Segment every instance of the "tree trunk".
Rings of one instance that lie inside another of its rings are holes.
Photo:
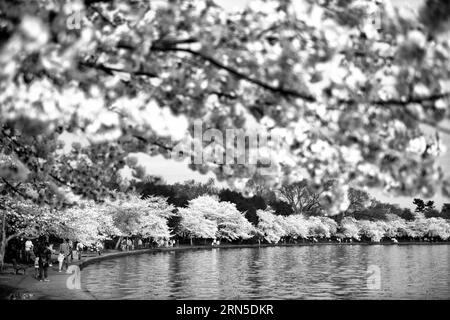
[[[2,222],[1,238],[0,249],[0,270],[2,270],[3,269],[5,252],[6,250],[6,213],[7,212],[3,211]]]
[[[190,244],[192,247],[193,243],[193,238],[191,236],[190,240]]]
[[[1,222],[2,227],[1,231],[0,252],[0,270],[2,270],[4,265],[4,259],[5,257],[7,244],[13,239],[21,236],[25,236],[26,235],[20,232],[13,234],[9,236],[6,235],[6,211],[3,210],[2,223]],[[26,237],[29,239],[34,239],[31,237]]]
[[[2,237],[2,240],[0,246],[0,271],[3,270],[4,262],[4,257],[6,249],[6,243],[5,238]]]
[[[116,241],[115,249],[116,251],[119,247],[121,242],[122,242],[123,238],[123,236],[120,236],[117,242]]]

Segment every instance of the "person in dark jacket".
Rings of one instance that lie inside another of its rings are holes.
[[[36,256],[39,257],[39,277],[40,281],[43,281],[48,282],[48,268],[51,261],[51,251],[48,243],[41,243],[36,253]]]

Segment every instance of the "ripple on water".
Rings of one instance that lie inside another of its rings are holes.
[[[98,299],[450,299],[450,245],[421,245],[379,246],[355,245],[353,246],[313,246],[225,249],[165,252],[129,256],[100,262],[86,267],[82,273],[82,283]],[[367,268],[371,265],[379,266],[381,274],[381,287],[376,290],[367,287],[368,275]]]

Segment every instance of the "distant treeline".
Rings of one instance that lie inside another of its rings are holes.
[[[256,213],[258,209],[264,210],[270,207],[275,215],[288,216],[295,214],[302,214],[306,216],[326,216],[330,215],[321,207],[321,192],[313,192],[306,181],[292,184],[277,191],[267,190],[263,188],[256,188],[256,194],[249,197],[238,191],[216,187],[213,178],[204,183],[189,180],[182,183],[168,184],[156,176],[143,182],[139,182],[135,184],[136,191],[145,198],[152,195],[166,197],[168,203],[178,207],[188,207],[189,201],[203,195],[215,195],[222,201],[234,203],[239,211],[244,212],[247,219],[254,224],[258,224],[258,217]],[[414,211],[408,208],[403,208],[396,204],[384,203],[373,198],[366,191],[349,187],[347,196],[349,201],[347,209],[333,217],[338,221],[344,217],[352,217],[358,220],[367,220],[372,221],[387,220],[390,215],[395,215],[405,220],[410,221],[414,220],[418,214],[423,214],[425,218],[437,218],[450,219],[450,203],[445,203],[440,211],[436,209],[433,201],[425,201],[417,198],[412,201],[417,206]],[[323,189],[327,190],[330,186]]]

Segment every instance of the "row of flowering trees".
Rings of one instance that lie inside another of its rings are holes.
[[[10,203],[2,225],[7,226],[1,239],[11,239],[15,236],[34,237],[45,234],[49,234],[82,242],[86,244],[113,238],[120,239],[131,236],[157,240],[175,237],[189,241],[204,239],[217,239],[235,242],[252,239],[274,244],[282,242],[295,242],[307,240],[360,241],[380,242],[383,238],[388,239],[396,238],[417,240],[423,238],[431,238],[444,241],[450,239],[450,221],[442,218],[427,218],[419,213],[414,220],[406,220],[394,214],[388,215],[387,219],[374,221],[366,220],[358,220],[353,217],[345,217],[339,220],[324,216],[314,216],[306,217],[300,214],[285,216],[275,214],[272,208],[256,210],[258,221],[253,223],[247,220],[244,212],[239,211],[234,203],[219,200],[218,196],[202,195],[188,202],[188,206],[178,208],[168,203],[165,197],[151,196],[144,199],[135,194],[129,195],[117,194],[115,200],[110,199],[102,203],[84,200],[59,212],[44,206],[37,206],[31,202],[25,202],[18,204]],[[2,243],[3,249],[7,245],[6,241]]]
[[[287,217],[274,215],[270,210],[259,210],[258,214],[260,221],[256,227],[262,233],[265,240],[271,243],[277,243],[282,240],[319,239],[331,239],[339,241],[348,240],[379,242],[384,238],[400,238],[416,240],[424,238],[433,238],[441,240],[448,240],[450,236],[450,221],[440,218],[429,218],[419,217],[411,222],[398,217],[391,217],[387,220],[372,221],[366,220],[357,220],[352,217],[347,217],[338,222],[328,217],[313,217],[305,218],[300,215],[292,215]]]
[[[371,221],[367,220],[358,220],[352,217],[345,217],[339,221],[325,216],[316,216],[306,217],[302,215],[279,216],[275,214],[271,208],[257,211],[258,223],[251,224],[245,217],[245,213],[238,211],[235,204],[219,200],[216,196],[204,195],[191,200],[186,208],[177,208],[167,203],[166,199],[161,197],[151,197],[142,199],[134,194],[123,199],[107,202],[100,205],[90,202],[68,210],[63,217],[66,228],[72,232],[72,237],[78,240],[87,242],[114,236],[139,236],[144,238],[167,239],[173,236],[190,240],[192,245],[194,239],[219,239],[233,242],[252,239],[257,239],[270,243],[289,242],[309,239],[312,240],[327,239],[339,241],[347,240],[379,242],[384,238],[412,239],[431,238],[447,241],[450,237],[450,221],[442,218],[429,218],[419,215],[413,220],[406,220],[394,215],[389,215],[386,220]],[[175,221],[169,228],[170,221]]]

